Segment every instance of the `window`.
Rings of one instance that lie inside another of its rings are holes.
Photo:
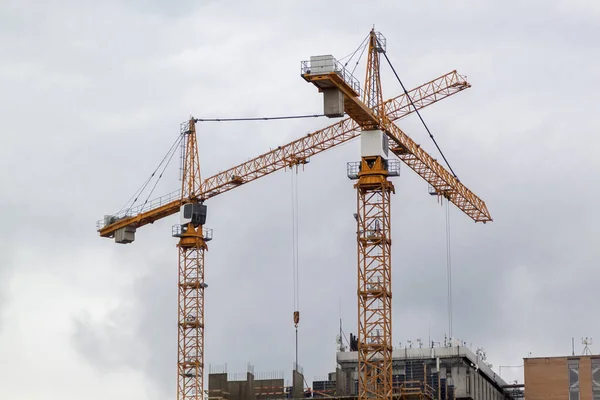
[[[592,400],[600,400],[600,358],[591,358],[592,382]]]
[[[465,383],[466,381],[466,394],[469,395],[471,394],[471,380],[470,369],[467,369],[467,373]]]
[[[569,359],[568,362],[569,386],[569,400],[579,400],[580,391],[579,384],[579,359]]]

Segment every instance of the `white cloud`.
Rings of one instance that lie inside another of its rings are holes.
[[[486,201],[496,222],[480,227],[452,209],[455,332],[464,340],[484,346],[493,365],[517,365],[526,354],[570,353],[570,337],[592,336],[600,327],[592,318],[598,251],[594,243],[598,216],[594,209],[598,171],[595,102],[599,60],[592,39],[598,34],[593,18],[597,9],[584,2],[518,2],[494,6],[464,0],[449,6],[425,4],[407,6],[387,1],[372,9],[348,4],[260,2],[195,6],[195,2],[64,2],[14,1],[0,4],[0,77],[2,121],[0,140],[0,205],[4,213],[0,229],[0,398],[59,398],[172,398],[175,388],[176,336],[176,250],[170,234],[171,218],[139,230],[134,245],[118,246],[97,236],[93,224],[105,214],[117,210],[145,180],[177,136],[180,123],[190,117],[217,117],[319,113],[322,97],[299,77],[299,62],[313,54],[331,53],[340,56],[353,51],[374,23],[388,38],[388,53],[406,86],[415,86],[455,68],[467,75],[474,87],[422,112],[460,178]],[[294,352],[291,287],[290,173],[281,172],[210,200],[208,224],[216,233],[207,256],[207,364],[228,364],[231,373],[252,361],[257,371],[290,369]],[[344,165],[358,157],[357,142],[315,157],[300,176],[301,315],[299,355],[309,381],[332,370],[340,305],[346,331],[356,332],[354,212],[355,196]],[[430,335],[438,341],[446,331],[444,212],[427,193],[427,185],[404,167],[393,199],[394,269],[394,343]],[[331,121],[317,120],[198,125],[203,172],[205,177],[325,125]],[[435,150],[416,118],[404,120],[400,125],[429,151]],[[178,185],[176,164],[164,177],[154,194],[166,193]],[[400,92],[398,83],[384,66],[384,93],[387,98]],[[502,375],[519,377],[523,370],[503,369]]]

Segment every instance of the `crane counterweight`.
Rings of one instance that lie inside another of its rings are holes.
[[[116,231],[115,233],[115,237],[114,238],[116,243],[123,244],[125,244],[132,243],[135,239],[136,228],[134,226],[130,225]]]

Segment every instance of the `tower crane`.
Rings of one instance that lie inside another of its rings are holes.
[[[382,95],[380,75],[380,55],[386,53],[386,39],[373,29],[370,33],[366,74],[362,96],[359,83],[345,68],[330,55],[311,57],[310,61],[302,61],[302,77],[317,87],[323,94],[325,115],[335,117],[346,114],[359,125],[361,132],[361,162],[348,164],[348,177],[357,180],[357,214],[358,290],[358,400],[365,400],[374,398],[391,400],[393,395],[392,374],[392,310],[391,265],[391,216],[390,201],[395,189],[388,177],[400,175],[397,161],[389,159],[389,150],[427,181],[436,193],[454,203],[476,222],[492,222],[487,206],[455,177],[414,142],[388,117]]]
[[[345,110],[352,117],[343,119],[333,124],[201,181],[196,131],[197,120],[193,118],[181,124],[180,133],[184,140],[185,149],[181,190],[171,193],[148,202],[141,206],[106,216],[96,224],[100,237],[113,238],[116,243],[125,244],[134,242],[137,229],[174,214],[180,213],[180,221],[173,228],[172,235],[178,239],[179,269],[178,294],[178,329],[177,396],[178,400],[203,398],[204,356],[204,292],[207,286],[204,280],[204,256],[208,248],[207,244],[212,238],[212,231],[205,227],[207,212],[205,201],[220,194],[274,172],[308,162],[310,157],[364,134],[364,120],[358,119],[354,113]],[[451,201],[475,219],[485,219],[488,215],[484,203],[456,180],[452,180],[442,173],[446,171],[433,159],[421,150],[411,139],[398,129],[394,130],[392,122],[470,87],[469,83],[456,71],[452,71],[401,95],[379,104],[381,114],[376,114],[378,118],[385,119],[385,129],[394,133],[394,140],[386,141],[386,146]],[[380,174],[375,178],[382,182],[382,160],[375,170],[371,161],[365,161],[365,166]],[[362,216],[367,226],[372,217],[363,212]],[[390,226],[387,221],[383,228],[386,233]],[[372,116],[372,126],[379,126],[382,122],[375,123]],[[353,99],[354,104],[360,104],[360,100]]]

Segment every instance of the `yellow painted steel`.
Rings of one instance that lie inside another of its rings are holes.
[[[195,226],[189,223],[181,235],[178,246],[179,251],[178,298],[178,348],[177,371],[177,400],[204,400],[204,385],[203,387],[204,369],[204,292],[205,288],[204,275],[204,262],[205,252],[208,248],[203,233],[203,225]],[[185,138],[185,154],[183,168],[181,197],[180,204],[194,201],[201,184],[201,175],[194,119],[190,119],[188,129],[184,132]]]
[[[387,179],[388,172],[381,157],[362,158],[358,181],[355,186],[357,193],[357,211],[358,297],[358,399],[392,399],[392,298],[391,275],[391,228],[390,207],[391,195],[394,191],[394,185]]]
[[[178,316],[178,348],[177,371],[177,400],[203,400],[204,376],[204,259],[207,246],[202,233],[202,226],[195,228],[190,224],[181,236],[178,246],[179,252]]]

